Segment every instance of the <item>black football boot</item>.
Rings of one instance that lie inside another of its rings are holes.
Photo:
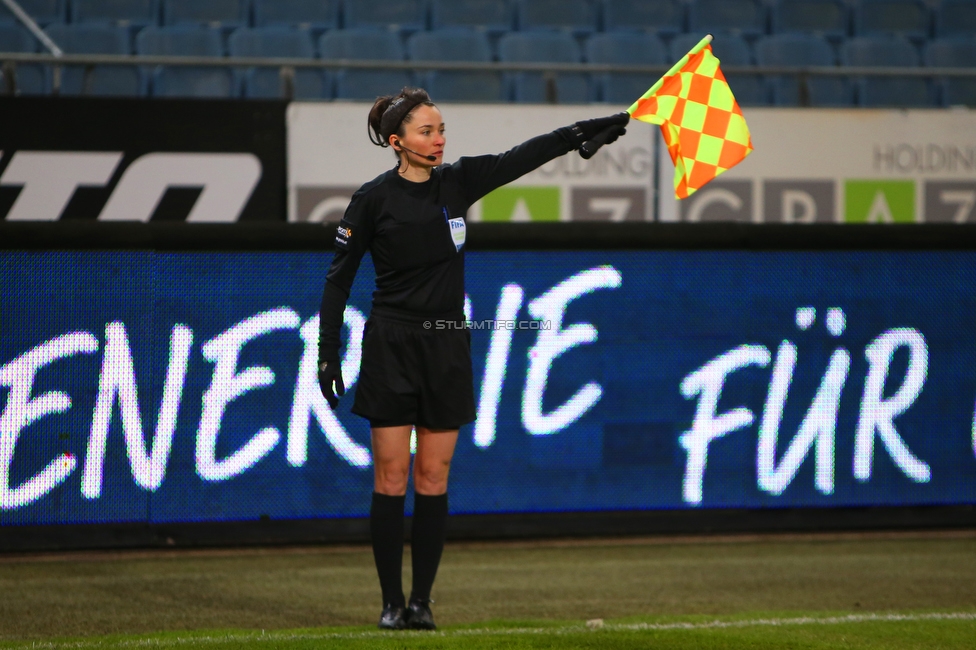
[[[383,610],[378,625],[378,629],[393,630],[401,630],[407,628],[406,617],[406,611],[403,605],[386,604]]]
[[[429,606],[433,601],[428,599],[411,598],[407,607],[407,628],[417,630],[434,630],[436,627],[431,610]]]

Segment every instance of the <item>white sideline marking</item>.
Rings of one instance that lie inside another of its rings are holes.
[[[34,642],[29,645],[15,646],[11,650],[33,650],[77,648],[132,647],[169,647],[189,645],[228,643],[236,641],[285,641],[374,638],[394,638],[401,635],[455,637],[476,636],[557,635],[583,633],[600,634],[603,630],[616,631],[655,631],[817,625],[831,625],[872,622],[902,622],[936,620],[976,620],[976,612],[954,613],[892,614],[858,614],[830,617],[803,617],[772,619],[752,619],[725,621],[623,624],[606,623],[600,630],[589,630],[585,624],[530,628],[502,628],[498,629],[478,628],[431,632],[415,631],[384,632],[376,631],[321,633],[269,633],[259,632],[213,636],[196,636],[116,641]]]

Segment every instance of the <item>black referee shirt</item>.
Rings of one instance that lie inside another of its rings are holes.
[[[451,314],[463,319],[464,291],[464,257],[463,236],[467,210],[475,202],[493,190],[514,180],[572,149],[569,126],[531,139],[502,154],[460,158],[456,163],[435,167],[428,181],[417,183],[403,179],[395,168],[366,183],[354,194],[337,230],[335,253],[326,279],[320,315],[320,360],[337,360],[343,311],[357,270],[366,251],[371,252],[376,273],[376,289],[373,294],[373,307],[401,313],[406,317],[419,318]]]

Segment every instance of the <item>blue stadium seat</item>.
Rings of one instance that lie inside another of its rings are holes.
[[[925,53],[925,64],[931,67],[950,67],[971,68],[976,64],[976,38],[967,37],[934,39],[927,45]],[[976,78],[970,77],[952,77],[939,80],[942,104],[947,106],[958,105],[976,106]]]
[[[234,86],[231,70],[224,66],[201,67],[157,66],[152,77],[152,95],[164,97],[232,97]],[[185,27],[147,27],[136,35],[136,53],[144,55],[223,56],[223,51],[221,31],[215,28]]]
[[[218,27],[227,30],[235,29],[249,24],[250,0],[163,0],[163,26],[188,25]]]
[[[716,34],[721,33],[729,33],[751,38],[766,33],[766,8],[757,0],[693,0],[689,6],[688,22],[690,31]]]
[[[764,105],[768,103],[762,78],[758,75],[736,73],[730,74],[724,69],[729,67],[749,66],[753,64],[752,57],[749,46],[742,38],[731,34],[717,34],[711,44],[714,55],[719,59],[723,67],[723,71],[737,101],[741,105]],[[676,62],[689,51],[704,37],[704,33],[692,33],[679,35],[673,39],[670,45],[671,61]]]
[[[381,28],[394,30],[406,34],[427,28],[427,3],[423,0],[354,0],[344,2],[344,28]]]
[[[587,59],[590,63],[603,64],[646,65],[666,65],[667,58],[664,46],[657,36],[644,33],[612,32],[593,35],[586,44]],[[596,80],[601,100],[610,103],[630,105],[644,94],[660,76],[644,74],[618,72],[599,75]]]
[[[310,31],[275,27],[257,29],[241,28],[232,33],[228,39],[229,55],[237,57],[252,57],[313,59],[316,53]],[[279,68],[260,67],[234,71],[244,98],[281,98],[288,97]],[[323,70],[300,68],[294,70],[294,97],[301,99],[319,99],[332,96],[325,89],[331,89],[331,76],[323,75]]]
[[[976,36],[976,3],[972,0],[942,0],[941,4],[937,7],[935,17],[935,33],[937,37],[954,36]]]
[[[513,26],[514,12],[513,6],[509,0],[432,0],[431,9],[431,19],[432,29],[439,29],[457,27],[465,27],[486,32],[493,35],[499,35],[511,30]]]
[[[926,79],[918,77],[866,77],[855,80],[859,105],[873,107],[909,107],[930,106],[935,104],[930,82]],[[844,42],[841,59],[843,65],[877,67],[915,67],[919,65],[919,57],[916,49],[909,41],[899,36],[877,36],[873,37],[857,37]]]
[[[159,5],[158,0],[72,0],[71,9],[71,17],[72,23],[86,23],[105,24],[139,28],[158,24],[159,18]]]
[[[23,10],[42,26],[57,23],[65,23],[67,16],[67,0],[17,0]],[[0,3],[0,23],[13,23],[20,24],[15,15],[9,10],[5,4]]]
[[[804,32],[825,37],[833,41],[840,41],[848,36],[850,21],[848,7],[843,0],[778,0],[772,8],[771,25],[773,34],[800,32]]]
[[[672,36],[683,31],[685,19],[685,6],[677,0],[603,0],[603,23],[605,31],[644,31],[666,36]]]
[[[741,38],[731,35],[720,34],[715,36],[711,44],[713,52],[722,64],[730,66],[745,66],[753,64],[752,55],[748,44]],[[690,33],[678,35],[670,42],[670,54],[672,62],[676,62],[696,45],[707,34],[703,33]]]
[[[96,65],[92,66],[62,66],[60,93],[64,95],[132,96],[145,95],[146,81],[137,66]],[[45,31],[61,48],[66,54],[130,54],[128,28],[96,24],[52,25]]]
[[[464,61],[491,62],[491,48],[486,34],[471,30],[458,28],[415,33],[408,41],[407,48],[409,59],[417,61]],[[504,99],[501,75],[496,72],[433,70],[422,74],[425,87],[437,101],[497,102]]]
[[[491,61],[490,47],[487,38],[481,33],[465,29],[445,29],[428,32],[419,32],[408,38],[407,49],[409,59],[424,61]]]
[[[572,32],[578,35],[583,35],[591,33],[597,29],[597,6],[590,0],[518,0],[517,9],[517,23],[520,30],[558,30]]]
[[[6,24],[0,24],[0,51],[33,53],[37,51],[37,40],[27,30],[18,25]],[[16,66],[14,84],[17,94],[33,95],[46,93],[45,72],[42,66],[33,64],[20,64]],[[3,76],[2,70],[0,70],[0,92],[5,94],[9,92],[11,82]]]
[[[574,63],[581,62],[580,46],[570,34],[559,32],[515,32],[502,37],[499,43],[499,58],[505,62],[543,62]],[[552,100],[561,103],[583,103],[593,100],[587,75],[574,73],[553,73],[551,85],[543,73],[533,72],[507,73],[506,79],[515,101],[520,102],[545,103]]]
[[[833,49],[823,38],[810,34],[781,34],[760,39],[755,46],[757,64],[764,66],[835,66],[836,62]],[[805,102],[813,106],[845,106],[853,104],[853,96],[848,82],[842,77],[830,77],[808,76],[806,80],[807,96]],[[765,81],[774,105],[785,106],[797,106],[805,103],[801,99],[801,88],[796,75],[766,77]]]
[[[930,12],[923,0],[859,0],[855,8],[854,17],[854,34],[858,36],[897,35],[903,36],[916,42],[922,42],[928,38],[930,29]]]
[[[33,53],[37,51],[38,42],[35,38],[27,29],[17,25],[4,23],[0,25],[0,51],[7,52],[16,52]]]
[[[319,40],[319,49],[322,59],[379,60],[403,61],[404,57],[403,45],[398,35],[392,32],[368,28],[336,30],[325,33]],[[373,100],[379,96],[397,93],[402,87],[411,85],[411,75],[405,70],[367,70],[341,69],[335,75],[335,98],[342,99]]]
[[[308,29],[317,35],[326,30],[338,28],[339,22],[339,0],[254,0],[254,22],[256,27],[286,27]]]

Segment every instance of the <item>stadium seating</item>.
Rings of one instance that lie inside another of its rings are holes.
[[[204,67],[157,66],[152,76],[151,95],[163,97],[232,97],[234,85],[231,70],[224,66]],[[223,51],[221,31],[215,28],[181,27],[147,27],[136,36],[136,53],[144,55],[223,56]]]
[[[778,0],[772,8],[771,25],[773,34],[802,32],[825,37],[833,41],[840,41],[848,35],[849,15],[848,6],[841,0]]]
[[[249,24],[250,0],[163,0],[163,25],[169,26],[182,25],[192,25],[216,27],[226,30],[235,29]]]
[[[159,5],[158,0],[72,0],[71,7],[71,23],[88,23],[105,24],[138,28],[157,24],[159,19]]]
[[[657,36],[641,33],[618,32],[593,35],[586,44],[587,60],[592,63],[632,65],[666,65],[667,58],[664,46]],[[602,101],[629,106],[644,94],[661,75],[629,73],[608,73],[597,76],[598,95]]]
[[[7,24],[0,24],[0,51],[9,52],[37,52],[37,42],[34,36],[24,28],[19,25]]]
[[[693,0],[689,6],[688,13],[689,31],[717,34],[722,33],[729,33],[751,38],[764,34],[766,30],[766,9],[758,0]]]
[[[339,24],[339,0],[254,0],[253,8],[254,14],[254,26],[259,27],[287,27],[311,30],[314,35],[318,35],[326,30],[338,28]]]
[[[740,37],[730,34],[717,34],[712,42],[712,50],[724,67],[752,66],[752,57],[748,44]],[[726,71],[725,75],[739,104],[744,105],[764,105],[768,103],[763,82],[760,75],[736,73],[728,74]],[[676,62],[700,41],[704,34],[680,34],[671,41],[671,61]]]
[[[554,30],[571,32],[580,35],[590,34],[597,29],[597,6],[590,0],[519,0],[517,6],[517,23],[520,30]]]
[[[972,0],[943,0],[936,9],[935,20],[935,33],[937,37],[956,36],[976,36],[976,3]]]
[[[404,60],[403,46],[399,37],[396,33],[369,28],[337,30],[325,33],[319,40],[320,55],[324,59],[374,60]],[[340,99],[349,99],[372,100],[379,96],[394,93],[403,87],[411,84],[411,75],[405,70],[369,70],[341,69],[335,75],[335,98]]]
[[[408,39],[408,55],[410,59],[421,61],[491,61],[490,48],[486,37],[482,34],[467,29],[447,29],[427,32],[418,32]]]
[[[953,68],[951,67],[972,68],[976,63],[976,38],[957,37],[937,39],[928,43],[925,54],[925,62],[927,66]],[[938,81],[941,97],[941,103],[948,106],[955,105],[964,105],[976,107],[976,78],[957,78],[943,78]]]
[[[45,72],[42,66],[31,64],[18,64],[16,68],[14,86],[18,94],[33,95],[46,93]],[[26,52],[31,53],[37,51],[37,41],[29,32],[18,25],[0,24],[0,51],[9,52]],[[11,80],[4,77],[0,82],[0,92],[5,94],[10,92]],[[4,76],[0,72],[0,77]]]
[[[919,77],[863,77],[855,80],[858,104],[862,106],[875,107],[933,106],[934,100],[930,82],[926,79]],[[899,36],[879,37],[859,37],[848,40],[842,47],[842,62],[846,65],[857,66],[914,67],[919,65],[919,58],[915,47],[907,40]]]
[[[67,0],[18,0],[18,5],[42,27],[50,24],[66,22],[67,14]],[[0,23],[20,23],[16,17],[5,4],[0,3]]]
[[[344,3],[344,14],[345,28],[380,28],[394,30],[404,34],[426,29],[427,25],[427,3],[423,0],[351,0]]]
[[[426,32],[418,32],[411,36],[407,44],[408,58],[417,61],[466,61],[491,62],[491,48],[486,34],[465,29],[449,29]],[[428,72],[418,71],[418,81],[439,101],[462,101],[495,102],[504,99],[501,75],[494,72],[433,70]]]
[[[756,62],[762,66],[834,66],[836,62],[833,49],[824,39],[810,34],[781,34],[760,39],[755,46]],[[806,104],[813,106],[843,106],[852,104],[853,98],[849,83],[843,77],[829,77],[809,76],[805,79],[807,98],[801,97],[801,86],[797,77],[793,75],[765,77],[765,82],[773,104],[783,106],[796,106]]]
[[[923,0],[859,0],[854,12],[854,32],[856,36],[899,35],[917,42],[923,41],[928,37],[930,26],[930,16],[928,8]]]
[[[679,58],[706,33],[714,34],[713,50],[722,62],[736,97],[744,105],[844,105],[887,106],[972,105],[976,78],[843,77],[807,76],[801,85],[797,76],[727,73],[731,67],[849,65],[878,67],[919,66],[976,68],[972,50],[976,37],[976,0],[17,0],[64,50],[79,54],[116,52],[117,27],[127,31],[126,53],[200,54],[203,50],[192,42],[206,32],[207,52],[215,56],[316,57],[367,60],[553,62],[665,65]],[[424,85],[441,101],[600,102],[623,102],[646,83],[643,75],[530,72],[509,73],[435,70],[296,70],[292,88],[298,98],[370,99],[413,83]],[[286,91],[278,68],[244,69],[224,65],[204,70],[178,66],[155,69],[95,66],[62,69],[61,90],[65,94],[279,97]],[[48,65],[16,65],[18,93],[50,93],[53,86]],[[7,7],[0,2],[0,24],[15,28],[0,40],[17,49],[25,31]],[[30,36],[31,51],[44,51]],[[914,48],[914,59],[905,51],[905,43]]]
[[[581,103],[591,101],[592,96],[587,75],[573,73],[555,73],[549,78],[541,72],[518,72],[506,74],[506,81],[511,90],[511,98],[518,102],[544,103],[548,102],[567,103]],[[542,62],[575,63],[580,62],[581,55],[579,46],[574,38],[567,33],[555,32],[541,32],[535,33],[515,32],[502,37],[499,43],[499,58],[505,62]]]
[[[725,65],[734,66],[747,66],[753,63],[751,51],[747,43],[741,38],[731,35],[720,35],[715,36],[711,44],[713,52],[718,59]],[[678,60],[700,41],[706,35],[703,33],[690,33],[678,35],[670,44],[670,55],[672,62]]]
[[[271,27],[260,29],[241,28],[232,33],[228,39],[229,55],[239,57],[263,57],[313,59],[316,53],[310,31]],[[279,98],[288,97],[280,69],[264,67],[235,70],[235,76],[244,98]],[[294,97],[301,99],[319,99],[331,95],[331,75],[324,75],[322,70],[298,68],[294,72]]]
[[[146,85],[137,66],[96,65],[92,66],[62,66],[60,93],[66,95],[133,96],[145,95]],[[95,24],[53,25],[47,28],[46,32],[66,54],[130,54],[129,33],[125,27]]]
[[[683,31],[685,19],[685,6],[677,0],[603,0],[603,24],[606,32],[636,30],[654,33],[664,36],[672,36]]]
[[[432,29],[438,29],[458,27],[464,27],[486,32],[492,35],[499,35],[512,29],[514,17],[514,7],[509,0],[433,0],[431,6],[431,23]]]

